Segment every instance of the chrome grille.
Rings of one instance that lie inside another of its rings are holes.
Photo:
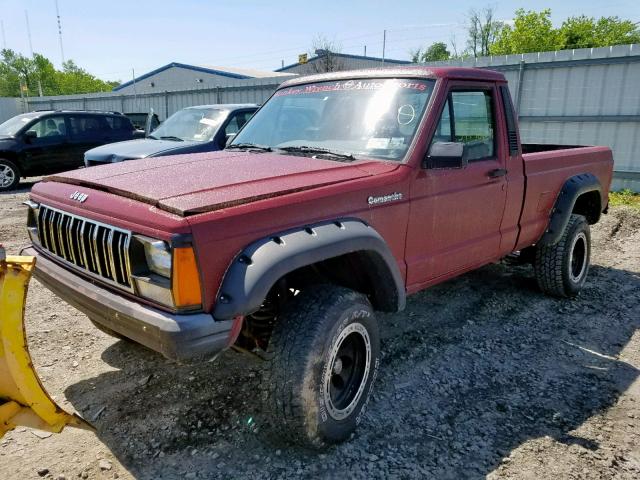
[[[131,232],[78,216],[44,205],[40,205],[38,216],[38,229],[41,246],[57,257],[91,274],[125,289],[132,290],[131,272],[129,258],[129,249],[131,238]]]

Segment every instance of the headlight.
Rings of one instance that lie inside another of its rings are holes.
[[[134,241],[143,249],[146,266],[144,270],[137,269],[134,276],[138,293],[144,297],[170,307],[179,308],[193,308],[201,306],[202,300],[199,271],[192,246],[170,247],[166,242],[141,235],[134,235]]]
[[[39,212],[40,205],[37,203],[29,200],[22,203],[28,207],[27,220],[27,227],[29,236],[33,244],[40,244],[38,229],[37,221]]]
[[[172,257],[166,242],[159,240],[152,239],[147,237],[136,235],[136,239],[140,241],[143,245],[147,265],[150,271],[159,275],[169,278],[171,277]]]

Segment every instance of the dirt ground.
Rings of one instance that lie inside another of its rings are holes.
[[[364,422],[351,441],[319,453],[291,447],[266,432],[257,398],[259,361],[231,351],[214,362],[194,367],[172,364],[146,349],[107,336],[94,328],[87,318],[32,281],[25,320],[34,362],[47,388],[67,410],[75,409],[96,426],[96,433],[72,429],[43,438],[30,429],[17,429],[0,440],[0,479],[144,478],[421,478],[640,479],[640,211],[616,206],[592,231],[594,239],[593,264],[585,290],[576,300],[555,300],[537,292],[531,268],[491,265],[411,297],[405,312],[379,318],[383,334],[383,365]],[[24,201],[29,185],[16,193],[0,194],[0,241],[14,254],[26,243]]]

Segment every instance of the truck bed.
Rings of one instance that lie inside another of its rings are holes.
[[[543,144],[522,144],[524,170],[526,181],[525,197],[520,222],[521,231],[518,241],[518,247],[536,243],[544,232],[557,196],[566,180],[575,174],[590,173],[596,176],[603,188],[601,192],[601,209],[605,208],[608,202],[608,187],[611,181],[613,160],[611,149],[607,147],[593,146],[578,146]]]

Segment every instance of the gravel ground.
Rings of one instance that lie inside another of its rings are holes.
[[[640,211],[617,206],[592,230],[594,239],[593,264],[585,290],[576,300],[556,300],[541,295],[536,289],[531,268],[494,264],[411,297],[404,313],[380,316],[383,339],[383,365],[363,424],[351,441],[320,453],[284,445],[265,429],[257,396],[259,362],[244,355],[228,351],[214,362],[198,366],[175,365],[144,348],[108,337],[93,327],[87,318],[32,281],[25,320],[34,363],[50,393],[68,410],[76,410],[96,425],[96,433],[72,429],[47,437],[24,427],[9,433],[0,441],[0,479],[51,478],[316,478],[551,478],[640,479],[640,229]],[[13,254],[26,243],[23,200],[30,185],[15,193],[0,195],[0,240]]]

